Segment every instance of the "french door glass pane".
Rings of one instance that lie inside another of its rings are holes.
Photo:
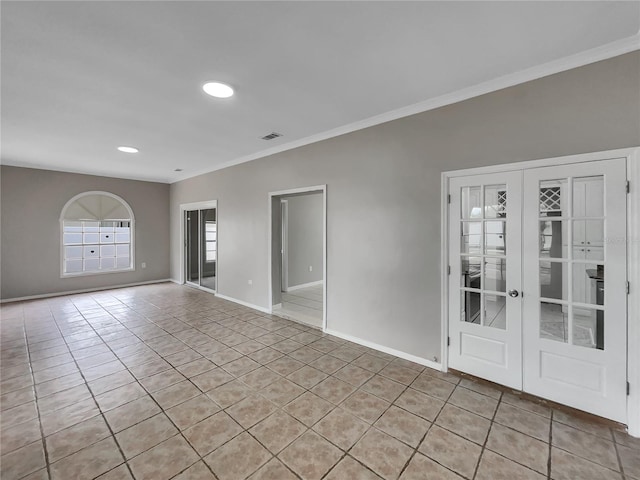
[[[463,187],[461,191],[461,218],[465,219],[482,218],[482,210],[481,187],[477,186],[471,187]]]
[[[562,300],[568,300],[568,276],[567,267],[568,263],[564,262],[554,262],[542,260],[539,263],[539,274],[540,296],[546,298]]]
[[[186,214],[186,230],[185,228],[187,238],[186,241],[187,250],[186,259],[186,274],[187,281],[199,284],[199,269],[198,246],[198,210],[194,211],[187,211]]]
[[[502,329],[502,330],[506,329],[506,296],[502,295],[493,295],[484,293],[485,313],[484,325],[495,328]]]
[[[563,212],[566,214],[566,197],[567,179],[554,179],[553,180],[540,181],[539,193],[540,197],[539,202],[539,213],[541,217],[562,216]]]
[[[540,302],[540,336],[543,338],[557,341],[567,343],[568,331],[568,307],[565,305],[546,302]]]
[[[506,222],[502,221],[487,221],[485,224],[485,254],[500,255],[506,255]]]
[[[566,244],[567,240],[566,227],[566,222],[558,220],[544,220],[539,222],[540,240],[539,256],[542,258],[567,258],[567,251]]]
[[[215,290],[216,286],[216,265],[217,237],[216,208],[204,209],[200,210],[200,246],[201,250],[200,259],[200,285],[210,289]]]
[[[485,195],[484,218],[506,218],[506,208],[507,204],[506,185],[493,185],[491,186],[485,186]]]
[[[483,289],[486,290],[498,292],[506,292],[506,266],[507,260],[503,258],[499,258],[485,257],[484,272],[484,278]]]
[[[604,349],[604,311],[588,308],[580,308],[574,307],[573,312],[573,345],[602,350]]]
[[[468,323],[472,323],[481,324],[481,294],[476,292],[461,291],[461,306],[462,310],[461,315],[461,320]]]
[[[573,263],[573,302],[597,305],[603,305],[603,299],[598,294],[598,285],[604,285],[604,265],[600,265],[585,263]]]
[[[591,177],[577,177],[573,179],[573,217],[600,217],[604,216],[604,176],[593,176]]]
[[[479,289],[481,288],[481,257],[461,257],[461,286],[463,287]]]
[[[482,222],[462,222],[461,233],[461,253],[477,254],[481,253],[481,244]]]

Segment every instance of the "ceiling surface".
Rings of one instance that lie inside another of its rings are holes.
[[[638,39],[640,2],[89,2],[1,2],[1,160],[3,164],[166,182],[174,181],[403,115],[403,108],[440,98],[569,57]],[[214,80],[233,85],[237,94],[229,99],[216,99],[205,95],[201,84]],[[139,147],[138,155],[117,152],[119,144]],[[274,131],[284,135],[268,142],[259,138]]]

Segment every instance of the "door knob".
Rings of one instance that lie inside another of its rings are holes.
[[[519,292],[517,290],[513,289],[511,290],[509,290],[508,295],[511,297],[515,298],[519,296]]]

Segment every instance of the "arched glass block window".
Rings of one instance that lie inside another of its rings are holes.
[[[63,277],[134,270],[134,216],[131,208],[122,198],[108,192],[92,191],[77,195],[68,201],[64,207],[60,216],[61,238],[61,273]]]

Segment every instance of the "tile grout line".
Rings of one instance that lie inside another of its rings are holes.
[[[476,478],[478,471],[486,449],[486,445],[497,415],[504,394],[505,393],[501,391],[493,414],[490,422],[488,431],[484,441],[481,447],[481,451],[475,466],[474,472],[472,476],[472,480]]]

